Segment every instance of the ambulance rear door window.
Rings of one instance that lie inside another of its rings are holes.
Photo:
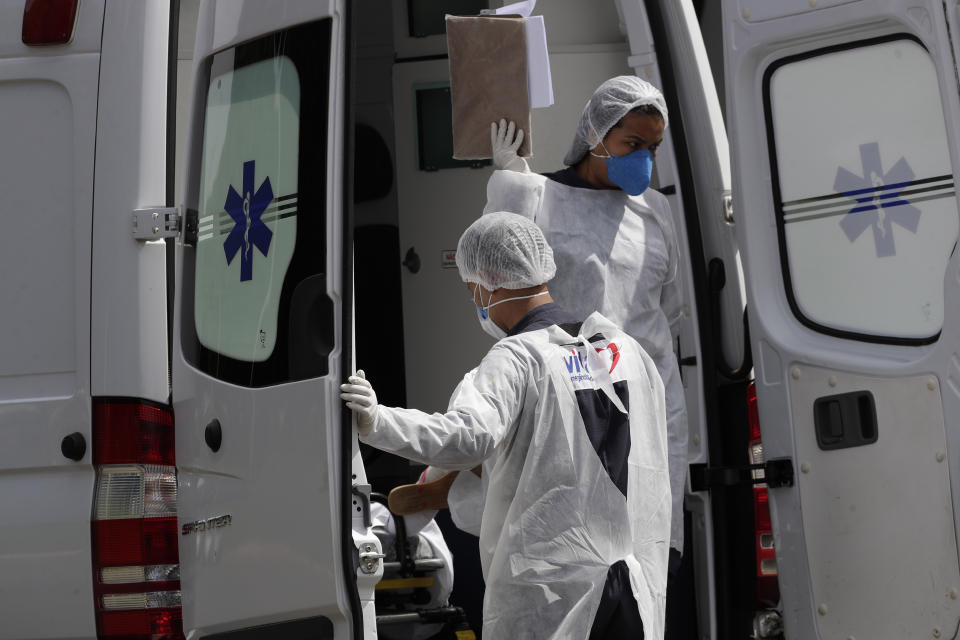
[[[896,36],[825,49],[779,61],[767,71],[764,83],[774,194],[786,288],[793,311],[806,325],[824,333],[877,342],[917,344],[937,339],[944,317],[943,277],[958,234],[958,210],[936,69],[928,51],[912,37]]]
[[[326,358],[317,358],[312,366],[293,366],[297,353],[309,346],[294,344],[297,333],[291,329],[291,307],[308,288],[314,296],[324,297],[326,258],[326,142],[330,28],[328,20],[267,36],[215,55],[200,70],[206,81],[205,103],[198,110],[203,119],[203,137],[188,186],[188,212],[195,224],[195,232],[186,238],[183,303],[183,347],[189,361],[212,376],[241,385],[258,387],[326,373]],[[323,336],[332,335],[332,313],[329,327],[316,328]]]

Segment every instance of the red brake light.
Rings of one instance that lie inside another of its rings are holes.
[[[99,616],[100,637],[133,640],[174,640],[183,638],[182,629],[182,611],[178,608],[168,608],[166,609],[156,609],[102,612]]]
[[[27,45],[36,46],[64,44],[69,42],[72,38],[77,12],[78,0],[26,0],[24,7],[24,14],[22,28],[22,42]]]
[[[766,487],[754,487],[754,502],[755,526],[758,531],[772,531],[769,507],[769,496]]]
[[[131,518],[133,519],[97,520],[93,523],[94,551],[98,567],[142,565],[153,565],[176,564],[178,560],[177,518]]]
[[[174,465],[175,450],[173,414],[167,408],[144,403],[140,401],[114,400],[95,400],[94,409],[95,440],[94,445],[94,465],[131,463],[169,465]]]
[[[183,640],[178,556],[177,487],[174,448],[173,414],[169,407],[134,399],[95,399],[93,410],[93,457],[97,472],[92,527],[94,595],[99,639]]]

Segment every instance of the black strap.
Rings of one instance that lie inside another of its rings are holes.
[[[580,333],[583,322],[573,322],[571,323],[558,323],[557,326],[573,337],[577,337]],[[599,342],[606,338],[598,332],[588,339],[588,342],[592,343]],[[569,343],[562,346],[575,346],[580,343]]]
[[[581,322],[571,322],[569,323],[561,323],[557,325],[559,327],[570,335],[574,337],[578,336],[583,323]]]

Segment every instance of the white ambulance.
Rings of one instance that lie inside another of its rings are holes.
[[[184,638],[387,638],[400,622],[437,622],[454,638],[470,634],[456,607],[418,614],[416,604],[438,563],[392,556],[370,527],[371,500],[420,472],[404,461],[359,447],[337,386],[357,365],[367,370],[383,402],[441,411],[454,384],[488,349],[451,259],[459,234],[482,211],[490,166],[451,159],[449,81],[442,16],[501,6],[484,0],[0,0],[0,639]],[[960,216],[955,185],[960,169],[960,2],[952,0],[542,0],[533,11],[545,17],[556,103],[532,114],[533,171],[558,170],[583,104],[602,79],[632,72],[665,89],[671,123],[657,159],[656,186],[668,198],[680,232],[686,312],[677,342],[690,420],[686,564],[680,573],[694,638],[954,638],[960,625],[960,566],[957,537],[960,455]]]

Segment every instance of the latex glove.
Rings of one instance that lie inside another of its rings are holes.
[[[494,168],[526,173],[531,172],[525,159],[518,156],[517,151],[524,139],[524,130],[516,128],[514,121],[508,123],[502,118],[499,123],[491,123],[491,143]]]
[[[352,411],[357,420],[357,430],[361,437],[368,435],[374,426],[378,411],[378,404],[376,395],[370,382],[365,379],[365,373],[359,369],[355,375],[349,377],[347,383],[341,385],[341,398]]]

